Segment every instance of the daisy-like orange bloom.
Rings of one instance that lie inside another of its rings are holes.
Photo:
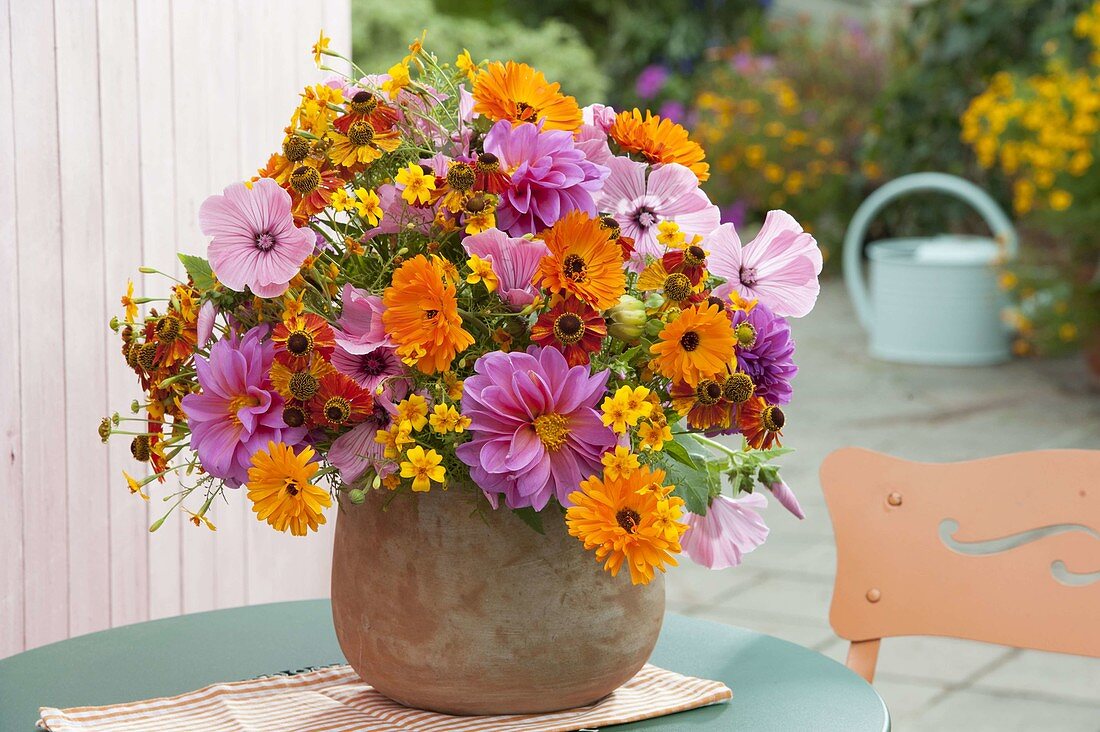
[[[160,369],[168,369],[190,358],[194,352],[197,340],[197,318],[198,308],[194,302],[191,288],[178,284],[174,288],[174,297],[165,315],[156,321],[155,332],[156,349],[155,360]]]
[[[426,374],[448,370],[455,356],[474,343],[473,337],[462,328],[462,319],[458,312],[455,283],[446,276],[440,261],[421,255],[404,262],[394,273],[392,283],[383,293],[383,302],[386,308],[382,316],[386,331],[397,345],[397,355]]]
[[[350,125],[346,134],[335,130],[330,130],[327,135],[332,144],[328,151],[328,156],[335,164],[345,168],[358,170],[381,157],[385,152],[391,152],[399,147],[400,139],[397,130],[377,131],[368,121],[362,120]]]
[[[782,410],[777,406],[768,404],[762,397],[754,396],[742,405],[739,416],[738,427],[750,446],[755,449],[770,449],[773,445],[782,446],[779,438],[782,434],[781,430],[785,423],[785,416]]]
[[[601,312],[615,305],[625,290],[626,280],[618,243],[611,238],[611,232],[600,225],[599,220],[588,217],[584,212],[576,209],[567,214],[539,235],[549,249],[549,254],[543,257],[535,276],[536,282],[550,291],[579,298]]]
[[[734,356],[735,337],[728,317],[715,305],[701,304],[686,309],[674,320],[666,325],[658,335],[658,341],[649,348],[654,357],[652,364],[657,372],[674,381],[683,381],[695,389],[703,379],[712,379],[724,371]]]
[[[550,310],[542,314],[531,329],[531,338],[534,343],[544,346],[552,346],[562,352],[570,366],[584,365],[589,363],[590,354],[599,351],[607,332],[606,322],[598,312],[583,302],[574,298],[565,298],[556,303]]]
[[[701,280],[694,284],[688,275],[678,271],[669,271],[666,267],[663,259],[652,261],[639,276],[637,283],[639,289],[645,291],[658,291],[662,293],[667,304],[682,308],[702,302],[705,298],[701,286]]]
[[[665,270],[670,273],[676,273],[685,275],[694,287],[704,279],[706,272],[706,251],[697,244],[690,244],[682,249],[674,249],[667,252],[663,255],[661,261]]]
[[[343,180],[337,170],[327,165],[319,166],[307,160],[294,168],[284,186],[292,196],[293,210],[296,221],[302,221],[326,208],[334,192],[343,186]]]
[[[314,424],[336,428],[361,422],[373,413],[373,399],[369,392],[363,389],[352,379],[336,371],[325,376],[320,381],[315,395],[308,403],[309,416]]]
[[[472,92],[475,102],[473,111],[483,115],[495,122],[504,119],[510,120],[515,124],[526,122],[535,123],[543,119],[544,129],[556,129],[574,132],[581,126],[582,118],[580,109],[574,97],[561,94],[559,83],[548,83],[542,73],[525,64],[509,61],[491,63],[477,75]]]
[[[681,551],[679,540],[688,526],[680,521],[684,503],[682,499],[671,495],[672,487],[663,485],[665,474],[663,470],[651,470],[647,464],[617,472],[615,479],[605,472],[602,478],[593,475],[580,483],[580,490],[570,494],[569,499],[574,505],[567,510],[566,517],[569,533],[583,541],[586,549],[595,549],[597,561],[604,561],[604,568],[616,577],[625,561],[633,584],[646,584],[653,579],[655,569],[665,572],[665,565],[675,566],[677,562],[673,555]]]
[[[253,454],[252,465],[248,471],[247,495],[259,520],[265,521],[278,531],[285,531],[289,528],[294,536],[305,536],[310,529],[316,531],[319,525],[326,523],[322,510],[331,506],[331,498],[327,491],[310,482],[319,470],[320,464],[314,461],[315,449],[306,446],[299,454],[286,444],[269,442],[267,449],[261,449]]]
[[[633,238],[622,235],[621,226],[615,218],[609,215],[604,215],[599,218],[601,226],[609,231],[612,240],[616,241],[620,246],[622,261],[626,262],[630,260],[635,250],[635,242]]]
[[[619,112],[607,133],[624,151],[643,155],[651,164],[664,163],[678,163],[692,170],[701,183],[709,179],[709,164],[704,162],[705,152],[699,144],[691,140],[686,129],[673,121],[646,112],[643,119],[641,111],[636,108],[631,111]]]
[[[686,416],[688,424],[694,430],[727,429],[731,426],[732,414],[734,405],[724,399],[722,383],[714,379],[707,378],[701,380],[696,387],[692,387],[682,382],[674,383],[670,389],[671,402],[674,409],[682,416]]]
[[[274,344],[277,358],[287,363],[297,362],[295,366],[304,365],[315,353],[327,360],[335,348],[335,337],[332,328],[325,319],[313,313],[304,312],[287,318],[274,327],[271,340]]]
[[[377,96],[366,90],[358,90],[347,102],[346,113],[336,118],[332,124],[340,132],[346,135],[353,124],[360,121],[368,122],[375,131],[390,131],[397,123],[399,118],[397,110],[384,102]]]
[[[273,361],[269,374],[272,385],[287,402],[307,402],[317,394],[322,378],[335,372],[335,368],[315,351],[309,358],[277,358]]]

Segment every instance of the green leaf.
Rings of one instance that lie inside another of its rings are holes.
[[[201,257],[179,253],[178,257],[185,269],[197,288],[201,290],[206,290],[214,287],[215,281],[212,269],[208,261]]]
[[[705,515],[708,507],[711,494],[717,492],[720,488],[720,479],[717,474],[709,469],[690,468],[675,462],[667,462],[665,466],[667,480],[675,486],[673,494],[683,499],[686,507],[689,511],[698,515]]]
[[[530,527],[538,533],[544,535],[545,533],[543,526],[542,518],[540,514],[530,507],[515,509],[514,513]]]
[[[687,467],[693,469],[699,469],[697,465],[683,444],[675,440],[666,441],[662,452]]]

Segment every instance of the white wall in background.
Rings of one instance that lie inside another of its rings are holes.
[[[120,359],[118,337],[107,328],[129,276],[150,294],[166,292],[166,280],[136,274],[140,264],[178,273],[177,252],[202,253],[206,245],[195,220],[199,204],[208,195],[255,172],[277,147],[301,86],[322,79],[309,51],[322,26],[337,48],[350,50],[350,0],[297,1],[281,0],[0,0],[0,335],[0,657],[74,635],[157,617],[260,602],[327,596],[332,528],[306,540],[277,534],[255,520],[242,493],[212,510],[217,533],[174,519],[152,535],[146,529],[163,511],[170,486],[154,486],[150,504],[128,493],[120,471],[136,469],[124,438],[102,446],[95,432],[99,419],[141,395],[136,381]]]

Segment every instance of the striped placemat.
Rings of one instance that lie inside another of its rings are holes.
[[[248,730],[270,732],[345,732],[369,730],[380,732],[560,732],[597,728],[670,714],[728,700],[733,694],[723,683],[685,676],[647,664],[636,676],[606,698],[590,706],[546,714],[462,717],[410,709],[388,699],[361,680],[348,665],[334,666],[293,675],[271,676],[252,680],[214,684],[186,694],[115,705],[61,709],[42,707],[39,727],[54,732],[214,732]]]

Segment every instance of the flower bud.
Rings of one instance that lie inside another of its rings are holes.
[[[353,489],[348,492],[348,497],[352,504],[357,505],[364,503],[366,496],[365,492],[361,489]]]
[[[641,335],[648,318],[644,304],[633,296],[624,294],[620,297],[619,302],[608,311],[610,321],[608,325],[608,332],[612,337],[626,341],[633,341]]]

